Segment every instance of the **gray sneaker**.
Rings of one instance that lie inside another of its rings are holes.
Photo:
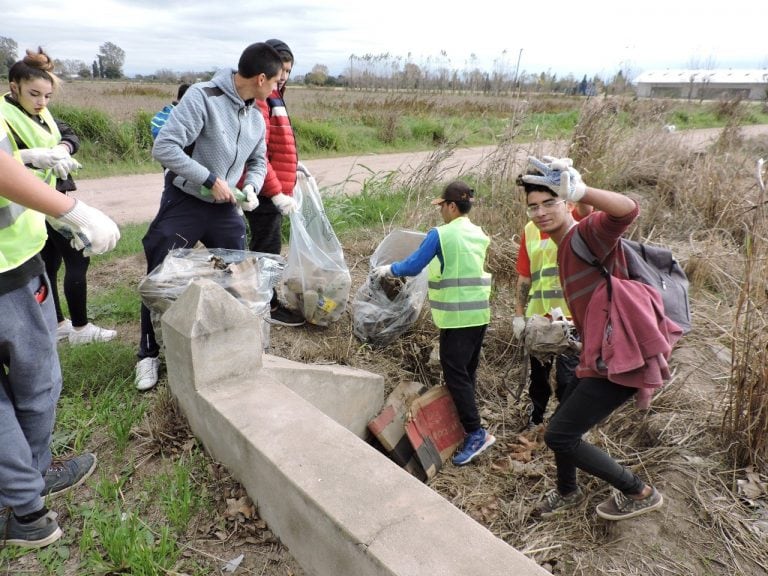
[[[545,496],[543,500],[535,507],[531,513],[532,517],[544,518],[548,518],[562,513],[577,506],[585,499],[585,495],[580,488],[578,488],[569,494],[564,496],[559,493],[557,489],[550,490]]]
[[[663,496],[654,488],[652,488],[652,493],[645,498],[638,500],[630,498],[619,491],[614,491],[613,495],[607,500],[599,504],[596,508],[597,515],[608,520],[616,521],[634,517],[660,508],[663,504]]]
[[[56,495],[64,493],[80,485],[91,475],[95,468],[97,463],[96,455],[92,453],[86,453],[67,460],[53,462],[44,475],[45,486],[41,494],[42,497]]]
[[[44,516],[30,523],[21,523],[9,509],[0,518],[0,541],[4,545],[14,545],[27,548],[40,548],[46,546],[60,539],[63,534],[57,523],[57,513],[49,510]]]

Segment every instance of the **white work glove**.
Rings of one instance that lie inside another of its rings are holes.
[[[67,178],[69,174],[82,168],[82,165],[68,154],[67,156],[55,163],[52,167],[53,172],[59,180],[63,180]]]
[[[19,152],[22,161],[25,165],[29,164],[37,168],[46,169],[51,168],[60,161],[70,156],[68,150],[63,146],[58,145],[51,148],[33,148],[21,150]]]
[[[251,184],[247,184],[242,189],[243,199],[238,200],[238,206],[244,211],[251,211],[259,206],[258,196],[253,185]]]
[[[391,277],[392,275],[391,269],[391,265],[383,265],[375,267],[371,270],[371,274],[373,278],[378,280],[382,279],[386,277]]]
[[[522,316],[515,316],[512,323],[513,335],[515,339],[520,340],[524,333],[526,325],[526,319]]]
[[[60,233],[71,240],[72,247],[77,250],[83,250],[85,256],[102,254],[113,249],[120,237],[120,232],[115,222],[99,210],[91,207],[79,200],[75,200],[75,205],[70,211],[58,218],[48,217],[47,221]]]
[[[562,200],[573,202],[579,202],[587,190],[579,172],[572,165],[572,160],[568,158],[556,158],[545,156],[543,161],[533,156],[529,156],[528,161],[541,175],[528,174],[522,175],[522,180],[527,183],[545,186],[554,192]]]
[[[312,175],[303,163],[299,161],[298,163],[297,161],[297,172],[301,172],[302,173],[309,179]]]
[[[274,205],[278,208],[282,215],[286,216],[291,214],[297,211],[298,207],[296,202],[293,198],[282,193],[280,193],[272,197],[272,201]]]

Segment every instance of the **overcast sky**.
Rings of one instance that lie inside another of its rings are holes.
[[[180,72],[235,67],[243,48],[253,42],[277,37],[290,45],[296,58],[295,72],[303,75],[316,64],[326,65],[333,76],[346,72],[351,56],[390,54],[427,67],[446,52],[451,70],[470,68],[472,62],[485,71],[503,69],[514,72],[520,57],[519,73],[553,72],[562,75],[611,77],[619,70],[629,71],[631,77],[652,69],[695,67],[768,68],[765,15],[752,0],[732,0],[712,10],[699,0],[649,0],[628,4],[591,0],[580,1],[548,0],[526,3],[501,0],[485,1],[421,0],[289,0],[281,2],[226,0],[220,2],[192,0],[38,0],[31,2],[0,0],[0,35],[17,40],[20,57],[25,49],[41,45],[56,59],[80,59],[90,65],[103,42],[113,42],[125,51],[124,74],[150,74],[163,68]]]

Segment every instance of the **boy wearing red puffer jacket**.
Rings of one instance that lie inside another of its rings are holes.
[[[290,214],[298,208],[293,196],[297,169],[304,169],[298,161],[296,141],[287,111],[284,98],[287,81],[292,69],[294,60],[292,52],[286,43],[275,38],[265,41],[280,54],[283,64],[277,87],[265,101],[256,101],[264,116],[267,131],[266,135],[267,149],[267,173],[262,187],[258,194],[258,206],[253,210],[244,212],[250,230],[248,248],[252,251],[274,254],[281,254],[281,237],[282,217]],[[276,292],[273,292],[269,322],[287,326],[301,326],[305,321],[301,314],[287,308],[279,302]]]

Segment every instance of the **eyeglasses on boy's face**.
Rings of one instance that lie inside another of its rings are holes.
[[[526,209],[526,213],[528,217],[532,217],[540,211],[545,212],[549,212],[553,210],[560,204],[565,202],[567,200],[559,200],[551,199],[543,202],[539,204],[528,205]]]

